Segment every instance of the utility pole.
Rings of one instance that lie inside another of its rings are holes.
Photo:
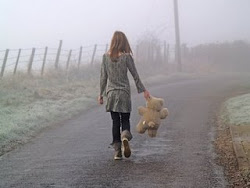
[[[182,72],[181,54],[180,41],[179,23],[178,4],[178,0],[173,0],[174,2],[174,9],[175,25],[175,36],[176,40],[175,51],[175,62],[178,63],[178,71],[181,72]]]

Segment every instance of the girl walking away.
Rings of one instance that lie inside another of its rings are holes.
[[[100,87],[100,94],[98,98],[99,104],[103,104],[103,96],[106,95],[107,96],[106,109],[107,112],[110,112],[112,120],[112,132],[113,140],[112,144],[115,150],[114,160],[118,160],[122,159],[122,152],[121,150],[122,144],[124,149],[124,156],[128,158],[131,154],[129,143],[132,137],[130,130],[130,124],[131,102],[131,94],[129,80],[127,75],[128,69],[133,77],[135,82],[138,93],[144,92],[144,96],[147,100],[150,96],[149,92],[145,88],[140,79],[135,66],[132,56],[132,51],[126,36],[123,32],[117,31],[113,35],[109,51],[103,55],[102,66],[101,64]]]

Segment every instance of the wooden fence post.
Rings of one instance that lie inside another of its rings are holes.
[[[35,49],[36,48],[32,48],[32,52],[29,60],[28,69],[28,74],[30,75],[31,74],[32,64],[34,59]]]
[[[3,77],[6,64],[8,56],[9,50],[10,49],[6,49],[6,50],[3,62],[2,66],[1,71],[0,77],[2,78]]]
[[[61,50],[62,44],[62,40],[60,40],[59,46],[57,52],[56,60],[55,61],[55,67],[57,70],[59,61]]]
[[[70,50],[69,53],[66,65],[66,70],[68,70],[69,66],[69,64],[71,56],[72,50]]]
[[[164,63],[168,64],[169,62],[169,44],[166,44],[166,41],[164,41]]]
[[[81,45],[80,49],[78,61],[78,69],[80,66],[82,55],[82,49],[83,47]]]
[[[45,50],[43,60],[42,68],[41,72],[41,76],[43,76],[44,72],[44,71],[46,60],[48,47],[45,47]]]
[[[169,64],[169,44],[166,44],[166,41],[164,41],[164,64],[166,64],[167,70],[168,72],[169,66],[168,68]]]
[[[14,70],[13,74],[15,75],[16,73],[19,60],[21,52],[21,49],[19,49],[18,54],[16,61]]]
[[[155,61],[159,63],[157,64],[162,64],[163,61],[162,60],[161,46],[162,45],[156,45],[155,50]]]
[[[93,65],[95,55],[97,47],[97,44],[95,44],[93,52],[91,61],[91,65]]]

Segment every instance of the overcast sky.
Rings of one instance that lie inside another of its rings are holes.
[[[131,43],[136,43],[137,39],[147,32],[153,33],[163,40],[173,43],[175,39],[174,31],[173,0],[73,0],[0,0],[0,23],[1,27],[0,36],[0,49],[4,49],[40,47],[48,46],[54,47],[58,46],[58,41],[62,38],[64,47],[71,48],[77,48],[81,45],[103,44],[109,43],[113,33],[117,29],[125,32]],[[179,17],[181,42],[190,45],[200,44],[201,43],[242,39],[250,41],[250,0],[179,0]]]

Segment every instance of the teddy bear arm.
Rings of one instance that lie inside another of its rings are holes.
[[[160,117],[161,119],[165,119],[168,115],[169,113],[167,108],[163,108],[160,112]]]
[[[139,107],[138,108],[138,113],[142,116],[146,113],[147,109],[146,107],[141,106]]]

